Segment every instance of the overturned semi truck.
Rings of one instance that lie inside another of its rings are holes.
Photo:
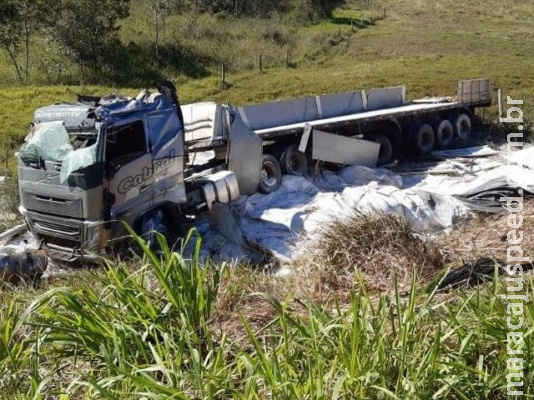
[[[383,165],[398,157],[403,149],[423,154],[433,149],[450,147],[456,138],[465,139],[471,133],[476,108],[491,106],[491,88],[488,79],[459,81],[457,96],[428,98],[407,102],[404,86],[307,97],[240,107],[211,103],[179,104],[174,85],[169,82],[162,84],[156,93],[142,92],[135,98],[79,96],[76,102],[51,105],[36,110],[31,130],[18,154],[18,175],[21,204],[20,209],[28,228],[51,259],[68,263],[99,262],[103,256],[113,253],[121,241],[128,236],[126,224],[142,235],[154,231],[176,234],[186,218],[210,211],[216,203],[230,203],[238,197],[260,191],[268,194],[280,186],[282,173],[305,174],[311,161],[341,164]]]

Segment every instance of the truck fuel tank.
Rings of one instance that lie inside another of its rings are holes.
[[[230,171],[221,171],[210,176],[206,182],[202,186],[202,190],[208,209],[211,210],[214,202],[217,202],[227,204],[235,200],[240,196],[239,187],[236,175]]]

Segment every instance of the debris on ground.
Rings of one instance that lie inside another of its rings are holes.
[[[10,284],[17,284],[21,282],[33,282],[38,281],[46,270],[48,265],[48,258],[43,250],[27,248],[16,245],[8,245],[0,247],[0,282],[6,282]]]
[[[439,158],[455,158],[464,157],[468,158],[485,157],[498,155],[500,153],[496,150],[495,150],[488,146],[479,146],[475,147],[446,150],[432,151],[431,150],[430,155]]]
[[[507,262],[501,259],[485,257],[471,262],[466,262],[459,268],[451,270],[438,280],[436,289],[440,291],[458,288],[459,287],[474,287],[492,280],[496,277],[504,275],[507,267]],[[534,264],[529,262],[520,264],[525,272],[534,268]],[[429,285],[429,289],[434,290],[433,285]]]

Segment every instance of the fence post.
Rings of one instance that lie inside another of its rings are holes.
[[[351,32],[354,32],[354,22],[351,18]]]
[[[262,71],[263,71],[263,63],[262,54],[260,54],[259,57],[259,70]]]
[[[285,67],[288,68],[289,68],[289,51],[286,50],[285,63]]]
[[[500,119],[502,118],[503,114],[502,96],[502,90],[500,89],[498,89],[498,107],[499,117],[498,121],[500,124]]]
[[[222,63],[221,66],[221,87],[224,89],[226,86],[225,78],[226,76],[226,69],[224,63]]]

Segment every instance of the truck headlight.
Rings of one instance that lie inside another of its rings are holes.
[[[103,223],[99,222],[100,223],[90,223],[85,226],[85,243],[87,249],[98,250],[105,247],[107,242],[106,236],[105,232],[107,232],[104,227]]]

